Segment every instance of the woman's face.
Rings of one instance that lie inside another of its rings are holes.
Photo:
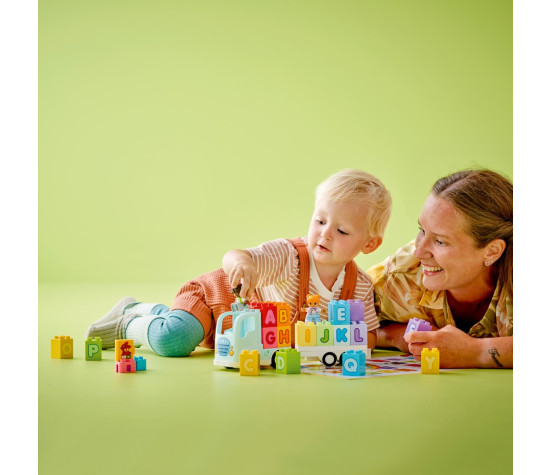
[[[480,290],[493,286],[490,270],[484,264],[487,253],[487,248],[477,248],[474,239],[468,231],[468,225],[465,217],[449,202],[431,194],[426,201],[418,221],[420,228],[416,241],[416,248],[415,255],[420,260],[423,267],[423,284],[427,289],[436,291],[447,290],[457,299],[466,301],[480,294]]]

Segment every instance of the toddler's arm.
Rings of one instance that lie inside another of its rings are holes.
[[[250,298],[255,290],[258,280],[258,275],[256,266],[249,252],[245,250],[235,249],[229,251],[224,255],[222,263],[223,270],[228,276],[232,288],[235,288],[240,282],[242,285],[240,295],[243,298]]]

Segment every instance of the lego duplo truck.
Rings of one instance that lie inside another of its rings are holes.
[[[232,311],[220,315],[217,322],[215,340],[215,355],[214,364],[231,368],[239,368],[239,356],[243,350],[257,350],[260,355],[260,364],[264,366],[270,365],[275,368],[275,354],[277,350],[292,347],[290,305],[283,303],[266,302],[252,303],[248,306],[235,302],[232,306]],[[350,350],[363,351],[368,359],[371,353],[367,345],[367,326],[364,321],[363,301],[344,301],[329,302],[329,320],[317,323],[311,322],[307,323],[299,322],[295,325],[295,347],[306,359],[319,359],[328,367],[341,362],[343,353]]]

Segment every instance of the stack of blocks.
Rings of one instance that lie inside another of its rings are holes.
[[[346,346],[350,345],[354,346],[367,345],[367,325],[364,320],[364,302],[360,300],[330,300],[328,308],[328,321],[322,321],[316,324],[313,322],[306,323],[302,322],[297,322],[295,329],[295,341],[298,346]]]
[[[362,351],[350,350],[343,353],[342,358],[342,368],[343,376],[366,376],[366,354]]]
[[[55,336],[51,341],[51,358],[58,359],[73,359],[73,339],[68,336]]]
[[[285,348],[276,352],[276,373],[281,374],[301,374],[301,356],[300,352],[295,349]]]
[[[146,370],[146,360],[142,357],[134,357],[135,349],[133,341],[134,340],[128,339],[115,340],[115,350],[116,372],[121,373],[134,373],[138,371]]]
[[[291,322],[290,307],[287,303],[277,302],[254,302],[249,304],[249,310],[258,309],[261,314],[261,320],[262,342],[263,348],[277,348],[290,347],[292,342],[291,337]]]

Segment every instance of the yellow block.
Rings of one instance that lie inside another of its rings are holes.
[[[427,348],[423,348],[421,355],[421,372],[424,374],[439,374],[439,351],[437,348],[433,348],[430,350]]]
[[[51,341],[51,358],[62,359],[69,359],[73,358],[73,339],[68,336],[55,336]]]
[[[295,326],[295,344],[299,346],[317,346],[317,334],[316,323],[312,322],[307,323],[299,321]]]
[[[135,351],[134,343],[132,339],[122,339],[120,340],[115,340],[115,361],[117,362],[121,361],[121,358],[125,352],[126,354],[126,359],[132,359],[134,355]]]
[[[253,350],[250,352],[247,350],[243,350],[240,355],[240,375],[247,376],[255,376],[260,374],[260,356],[257,350]]]

